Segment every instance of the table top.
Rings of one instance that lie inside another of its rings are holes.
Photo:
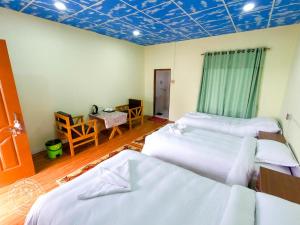
[[[260,191],[269,194],[300,204],[300,178],[285,174],[275,171],[262,167],[260,167]]]
[[[105,127],[107,129],[118,126],[127,122],[127,113],[117,111],[113,112],[104,112],[102,111],[97,114],[89,114],[90,117],[93,118],[99,119],[104,121]]]
[[[102,119],[104,119],[110,117],[126,116],[127,116],[127,113],[117,111],[111,112],[107,112],[101,111],[96,114],[89,114],[89,116],[96,117]]]

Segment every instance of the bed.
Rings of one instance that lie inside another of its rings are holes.
[[[176,124],[169,124],[146,137],[144,146],[142,152],[146,154],[188,169],[201,175],[229,185],[237,184],[247,186],[252,179],[255,179],[255,169],[256,161],[262,163],[273,163],[274,167],[281,166],[299,166],[298,162],[293,158],[291,153],[287,152],[287,160],[282,163],[279,160],[285,155],[279,154],[274,154],[275,149],[279,143],[271,146],[265,152],[259,151],[261,159],[257,161],[257,143],[261,143],[268,142],[268,140],[258,140],[252,137],[241,137],[207,130],[189,126],[185,127],[182,131],[175,130]],[[274,160],[269,160],[270,157],[274,157]],[[263,145],[264,149],[268,148]]]
[[[237,118],[221,116],[203,113],[193,112],[188,112],[183,117],[176,121],[176,123],[191,126],[220,132],[240,136],[240,137],[249,136],[256,137],[259,131],[269,132],[276,133],[282,130],[281,129],[277,121],[271,118],[263,117],[258,117],[250,119]]]
[[[36,225],[40,224],[47,225],[76,224],[127,225],[180,225],[184,224],[195,225],[279,225],[286,224],[293,225],[299,224],[300,216],[300,205],[295,204],[278,198],[261,193],[256,193],[249,189],[239,186],[228,186],[200,176],[181,168],[130,150],[125,150],[77,178],[61,186],[42,196],[35,202],[26,218],[25,225]],[[113,171],[125,162],[130,164],[130,181],[132,188],[130,192],[106,195],[85,200],[78,199],[79,194],[95,184],[99,169],[105,168]]]
[[[147,155],[172,163],[190,170],[203,176],[208,177],[217,181],[231,185],[236,184],[247,186],[253,174],[254,159],[256,147],[256,139],[252,137],[240,137],[187,126],[182,134],[174,134],[170,132],[171,128],[175,125],[169,124],[146,137],[144,146],[142,152]]]

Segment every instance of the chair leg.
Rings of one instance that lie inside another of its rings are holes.
[[[131,131],[132,127],[132,122],[133,121],[129,120],[129,128]]]
[[[74,150],[74,146],[72,141],[69,141],[70,151],[72,157],[75,155]]]
[[[141,125],[145,124],[144,123],[144,117],[142,115],[141,120]]]
[[[95,138],[95,146],[98,146],[98,135],[96,133]]]

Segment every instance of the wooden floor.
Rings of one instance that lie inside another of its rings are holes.
[[[135,127],[130,131],[123,129],[124,133],[120,136],[116,136],[113,140],[108,141],[108,136],[102,133],[99,138],[100,143],[97,147],[89,146],[82,147],[81,149],[76,150],[76,155],[71,158],[68,152],[64,152],[64,154],[61,158],[54,160],[49,160],[46,155],[46,152],[39,153],[33,156],[36,171],[35,175],[30,178],[39,183],[44,191],[47,192],[53,188],[57,187],[56,180],[100,157],[123,145],[131,142],[135,139],[163,125],[162,123],[150,121],[145,119],[144,125]],[[23,201],[20,199],[12,199],[11,189],[12,191],[12,185],[0,188],[0,224],[14,225],[15,224],[23,224],[25,215],[16,212],[16,207],[18,207],[18,202]]]

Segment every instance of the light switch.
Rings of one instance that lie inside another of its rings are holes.
[[[287,113],[286,116],[286,120],[291,120],[292,118],[292,114]]]

